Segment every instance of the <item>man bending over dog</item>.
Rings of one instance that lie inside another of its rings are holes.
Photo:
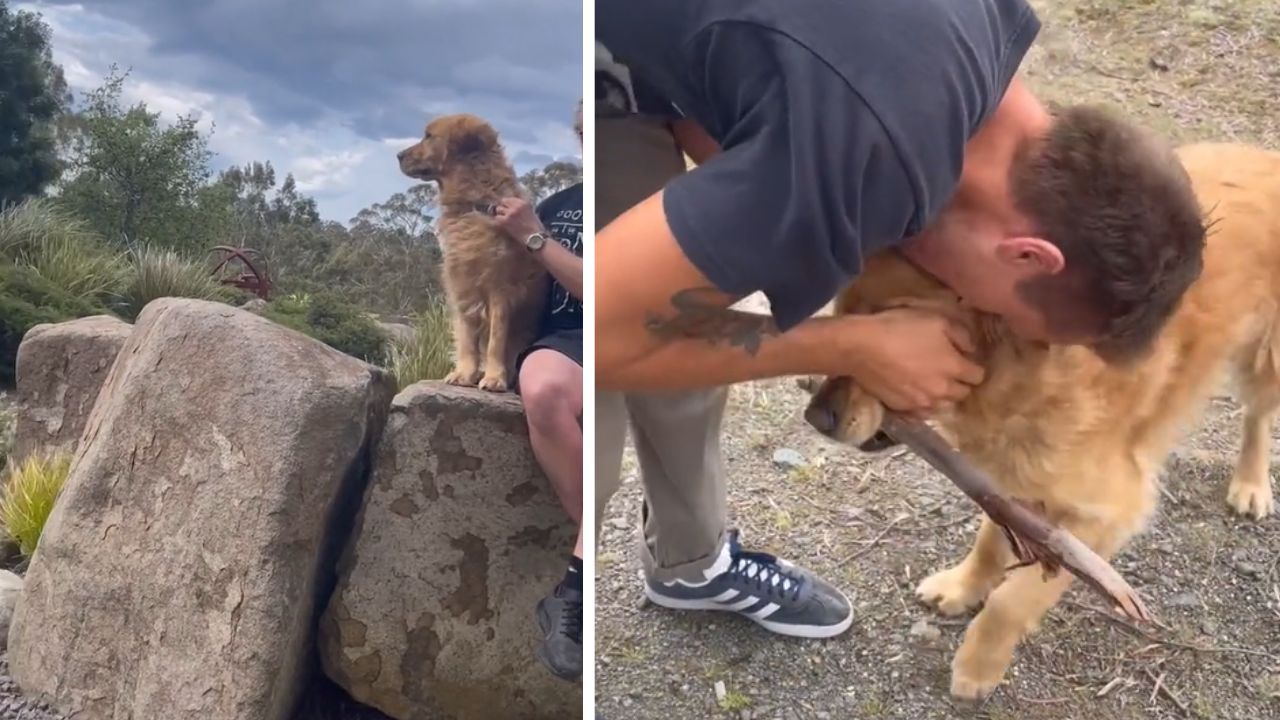
[[[630,113],[663,125],[699,166],[690,172],[672,172],[597,233],[597,389],[644,399],[652,428],[680,424],[682,440],[669,437],[666,447],[700,437],[701,453],[650,448],[659,475],[644,471],[646,592],[654,602],[671,608],[737,611],[778,634],[825,638],[847,630],[853,613],[844,593],[799,566],[741,548],[725,527],[724,481],[717,470],[723,397],[707,390],[737,382],[786,375],[850,376],[891,409],[922,415],[964,398],[984,371],[966,356],[974,346],[965,329],[933,313],[906,308],[862,316],[810,317],[861,271],[864,256],[891,246],[979,310],[1001,316],[1015,332],[1029,340],[1090,345],[1106,358],[1123,358],[1146,349],[1200,271],[1205,228],[1188,179],[1173,153],[1130,125],[1094,108],[1072,107],[1053,117],[1016,75],[1040,22],[1025,0],[762,0],[748,4],[729,0],[597,0],[596,35],[617,75],[633,81]],[[621,454],[621,402],[599,410],[599,457],[611,462]],[[732,303],[759,290],[771,301],[772,317],[730,310]],[[598,472],[598,507],[616,490],[619,472]],[[674,144],[653,140],[654,156],[671,154]],[[638,166],[616,155],[620,173]]]
[[[551,274],[550,295],[538,339],[517,357],[517,388],[525,408],[532,449],[566,511],[581,528],[583,473],[582,442],[583,350],[582,317],[583,272],[582,247],[583,186],[580,182],[545,199],[535,211],[521,198],[505,198],[496,206],[496,220],[512,239],[530,250]],[[557,676],[572,680],[580,675],[583,598],[581,529],[565,578],[538,604],[537,617],[545,637],[537,654]],[[580,102],[575,119],[575,132],[582,141],[582,111]]]

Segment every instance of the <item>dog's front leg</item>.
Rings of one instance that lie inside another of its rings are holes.
[[[468,316],[458,307],[450,307],[456,356],[454,370],[443,379],[447,384],[475,387],[479,375],[478,364],[479,358],[477,324],[475,315]]]
[[[489,325],[484,374],[479,383],[479,389],[494,392],[505,392],[508,386],[507,377],[508,370],[507,366],[508,328],[511,318],[510,308],[500,292],[490,295],[488,310]]]
[[[1003,578],[1007,567],[1013,564],[1014,558],[1004,535],[996,524],[984,514],[974,545],[966,557],[957,565],[929,576],[920,583],[916,591],[917,598],[927,604],[934,606],[942,614],[948,616],[960,615],[979,606]]]
[[[1016,569],[990,593],[983,608],[969,625],[952,663],[951,695],[962,700],[980,700],[988,696],[1002,680],[1012,660],[1016,646],[1025,636],[1036,629],[1043,617],[1059,600],[1073,579],[1069,572],[1061,570],[1053,577],[1045,579],[1040,564]],[[1105,558],[1110,557],[1123,541],[1110,528],[1095,524],[1063,523],[1065,528]]]

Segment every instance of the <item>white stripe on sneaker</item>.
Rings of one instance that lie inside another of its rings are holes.
[[[748,596],[740,601],[726,607],[726,609],[739,612],[747,608],[760,602],[759,598],[752,596]]]
[[[712,602],[721,603],[725,603],[740,596],[741,594],[738,590],[731,588],[711,599]]]
[[[777,604],[772,602],[759,610],[749,613],[749,616],[757,620],[765,620],[781,607]]]

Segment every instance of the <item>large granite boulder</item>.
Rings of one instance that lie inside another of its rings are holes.
[[[7,570],[0,569],[0,647],[4,646],[7,641],[14,611],[23,589],[24,583],[21,577]]]
[[[74,451],[104,381],[132,329],[129,324],[110,316],[94,316],[56,324],[41,324],[30,329],[23,338],[16,357],[17,411],[13,460],[19,462],[38,450]]]
[[[397,395],[377,454],[372,481],[355,532],[339,567],[339,584],[321,623],[321,656],[326,672],[356,699],[401,720],[520,720],[581,718],[581,686],[554,678],[534,656],[541,635],[535,619],[535,603],[560,581],[577,532],[561,507],[532,455],[520,402],[514,397],[432,383],[419,383]]]
[[[412,345],[416,340],[416,331],[414,327],[410,325],[401,323],[379,322],[377,323],[390,342],[404,346]]]
[[[314,653],[314,630],[323,601],[333,592],[333,568],[364,491],[368,463],[393,392],[386,373],[248,312],[205,301],[165,299],[148,304],[108,377],[87,426],[69,476],[27,574],[10,633],[8,650],[11,673],[23,690],[74,718],[149,720],[286,720],[296,702]]]

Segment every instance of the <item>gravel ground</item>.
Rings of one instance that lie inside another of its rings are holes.
[[[23,697],[9,674],[7,655],[0,652],[0,720],[64,720],[64,718],[46,706]]]
[[[788,379],[734,387],[725,429],[732,523],[742,529],[746,543],[805,564],[837,583],[852,596],[858,618],[848,634],[830,641],[802,641],[772,636],[743,619],[722,615],[678,613],[643,605],[634,542],[639,493],[634,456],[628,452],[625,483],[603,524],[597,573],[597,707],[608,720],[684,718],[820,719],[969,717],[1030,720],[1097,718],[1280,718],[1280,518],[1255,522],[1232,517],[1223,500],[1238,441],[1239,407],[1219,397],[1167,465],[1166,493],[1155,525],[1115,560],[1118,568],[1143,595],[1169,629],[1136,628],[1100,611],[1096,597],[1076,586],[1018,652],[1006,683],[980,708],[954,706],[948,698],[949,664],[968,618],[944,620],[916,603],[912,591],[922,577],[961,558],[978,526],[973,506],[948,482],[902,450],[872,457],[826,442],[800,416],[807,397]],[[1280,104],[1270,89],[1280,85],[1280,7],[1255,0],[1088,0],[1070,3],[1034,1],[1047,26],[1031,59],[1030,82],[1049,101],[1101,101],[1118,104],[1180,141],[1233,138],[1280,148]],[[787,465],[773,460],[781,449],[795,453]]]

